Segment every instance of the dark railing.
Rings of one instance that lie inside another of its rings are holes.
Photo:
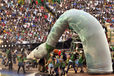
[[[5,43],[0,45],[0,49],[4,49],[11,48],[11,49],[16,48],[29,48],[27,49],[32,50],[41,44],[42,43],[33,43],[21,44],[9,43]],[[69,49],[71,44],[72,40],[70,37],[69,39],[63,42],[58,42],[56,46],[56,49]]]

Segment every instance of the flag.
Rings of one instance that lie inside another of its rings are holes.
[[[44,2],[44,0],[41,0],[41,2]]]
[[[57,0],[58,3],[60,3],[60,0]]]
[[[38,4],[38,1],[36,1],[36,4]]]
[[[32,3],[32,0],[30,0],[30,3]]]
[[[51,3],[51,0],[48,0],[49,3]]]
[[[25,1],[23,0],[18,0],[18,4],[24,4]]]
[[[41,3],[41,0],[38,0],[38,3]]]
[[[54,3],[56,1],[54,0],[48,0],[49,3]]]

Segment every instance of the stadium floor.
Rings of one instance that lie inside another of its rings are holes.
[[[2,67],[0,70],[0,76],[50,76],[46,73],[43,73],[38,71],[38,68],[30,68],[30,70],[26,70],[26,74],[23,74],[22,69],[20,70],[20,74],[17,74],[17,69],[18,67],[16,63],[16,66],[14,63],[13,70],[14,71],[8,71],[8,67],[4,67],[4,66],[0,64],[0,67]],[[80,69],[79,68],[77,72],[79,72],[75,74],[74,69],[72,68],[70,69],[69,69],[68,73],[64,76],[114,76],[114,74],[102,75],[89,75],[87,72],[86,68],[84,68],[84,72],[86,73],[79,73]],[[15,69],[14,67],[15,66]],[[66,68],[65,69],[66,71]]]
[[[11,71],[1,70],[0,72],[0,76],[50,76],[46,73],[40,73],[36,72],[23,74],[22,73],[18,74],[17,75],[16,71]],[[87,73],[76,73],[75,75],[74,71],[69,71],[69,73],[64,75],[67,76],[114,76],[114,74],[102,75],[91,75]]]

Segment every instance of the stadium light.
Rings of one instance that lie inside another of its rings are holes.
[[[10,45],[9,46],[10,48]]]
[[[3,45],[6,47],[7,47],[7,45]]]
[[[4,45],[1,46],[4,47]]]

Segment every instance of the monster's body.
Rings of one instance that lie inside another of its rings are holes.
[[[61,35],[62,35],[66,28],[70,27],[71,28],[76,32],[77,32],[82,42],[83,46],[86,59],[88,70],[89,73],[108,73],[112,72],[112,68],[111,55],[109,49],[108,43],[106,38],[105,33],[103,29],[101,24],[97,21],[97,19],[88,13],[85,12],[81,10],[72,9],[70,10],[69,10],[62,14],[59,18],[55,23],[51,30],[51,31],[48,36],[47,41],[45,43],[50,46],[55,47]],[[41,53],[37,51],[36,51],[34,55],[38,58],[42,57],[49,52],[45,51],[47,52],[44,51]],[[43,47],[41,44],[42,48],[45,47],[46,47],[44,43]],[[40,53],[40,57],[38,56]]]

